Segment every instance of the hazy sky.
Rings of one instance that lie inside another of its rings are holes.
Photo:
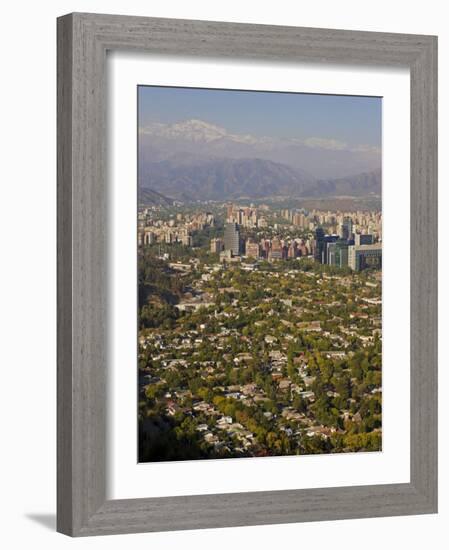
[[[153,122],[172,123],[194,118],[221,126],[231,132],[282,138],[307,138],[314,137],[339,140],[351,145],[369,145],[381,148],[381,98],[375,97],[344,96],[313,94],[241,91],[139,86],[139,128]]]

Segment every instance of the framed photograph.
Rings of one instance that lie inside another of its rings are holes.
[[[58,531],[73,536],[222,527],[429,513],[437,512],[437,38],[430,36],[74,13],[58,20]]]

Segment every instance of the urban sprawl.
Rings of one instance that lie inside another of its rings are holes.
[[[240,204],[209,202],[190,205],[175,203],[170,206],[140,206],[138,215],[139,297],[139,462],[152,461],[326,453],[381,450],[381,315],[382,217],[380,211],[327,211],[280,207],[275,204]]]

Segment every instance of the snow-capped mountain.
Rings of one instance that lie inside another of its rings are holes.
[[[191,119],[172,123],[152,122],[139,129],[139,149],[141,168],[151,163],[174,159],[178,162],[180,158],[213,158],[244,159],[257,158],[288,165],[305,176],[321,179],[339,178],[354,174],[379,170],[381,165],[381,154],[377,148],[363,145],[352,146],[331,137],[283,138],[262,136],[234,132],[216,124],[197,119]]]
[[[178,139],[190,141],[196,143],[211,143],[218,140],[226,139],[233,142],[240,143],[254,144],[266,142],[267,138],[257,138],[248,134],[237,134],[229,132],[224,128],[198,119],[192,119],[170,124],[154,122],[140,129],[140,135],[149,135],[159,139],[177,140]]]

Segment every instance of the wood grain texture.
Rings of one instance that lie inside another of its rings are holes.
[[[73,84],[71,47],[72,43],[72,26],[70,17],[58,20],[57,66],[58,73],[57,86],[58,105],[57,112],[58,152],[57,165],[57,316],[58,320],[57,341],[57,475],[57,498],[58,504],[57,525],[58,531],[71,533],[73,515],[72,468],[72,339],[72,327],[71,323],[72,311],[71,283],[72,261],[71,255],[72,241],[71,225],[72,213],[71,178],[72,156],[71,142],[72,110],[72,88]],[[64,512],[60,513],[62,503],[64,503]]]
[[[426,513],[436,512],[437,506],[437,39],[429,36],[162,19],[90,14],[71,14],[58,19],[58,510],[58,531],[74,536],[279,523]],[[120,500],[106,501],[106,459],[107,299],[107,253],[106,94],[106,52],[111,49],[187,56],[239,58],[296,62],[372,64],[410,67],[411,74],[411,482],[404,484]]]
[[[436,39],[422,51],[411,67],[411,290],[411,436],[411,478],[413,485],[429,499],[437,510],[437,414],[438,402],[437,379],[438,308],[437,295],[437,257],[438,251],[437,210],[437,44]]]

